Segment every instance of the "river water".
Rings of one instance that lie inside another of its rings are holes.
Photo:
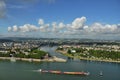
[[[18,61],[14,63],[9,61],[4,60],[0,61],[0,80],[120,80],[120,64],[118,63],[101,62],[91,61],[86,61],[74,59],[75,60],[69,60],[65,63],[51,62],[39,62],[41,63],[35,62],[26,62]],[[89,71],[90,73],[90,75],[88,76],[72,75],[60,75],[56,74],[42,73],[33,71],[33,70],[37,70],[41,68],[42,69],[50,70],[54,70],[69,71]],[[54,51],[56,47],[42,47],[41,49],[46,51],[50,53],[51,55],[64,58],[65,59],[67,59],[67,57],[66,57],[61,54],[57,53]],[[103,76],[99,76],[101,70],[103,72]]]

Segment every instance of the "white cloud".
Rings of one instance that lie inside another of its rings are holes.
[[[24,24],[26,25],[20,26],[15,25],[12,27],[8,27],[8,31],[19,32],[29,32],[38,31],[38,27],[34,26],[36,25]]]
[[[0,0],[0,18],[4,18],[6,14],[6,5],[4,1],[2,0]]]
[[[11,31],[13,29],[10,27],[8,27],[8,31]]]
[[[14,25],[13,27],[13,31],[16,32],[18,31],[18,29],[17,25]]]
[[[38,23],[39,25],[43,25],[44,24],[44,20],[43,19],[39,19]]]
[[[80,29],[84,27],[84,24],[86,20],[86,17],[82,17],[80,18],[76,18],[72,23],[72,28],[75,29]]]
[[[52,27],[51,31],[55,33],[59,32],[59,29],[56,22],[54,22],[50,25],[52,25]]]
[[[90,26],[85,28],[85,27],[83,28],[87,31],[93,33],[99,34],[99,33],[103,34],[110,33],[116,33],[116,32],[118,28],[116,24],[111,25],[109,24],[103,24],[99,23],[95,23]]]
[[[88,29],[90,27],[86,25],[86,26],[83,27],[83,29]]]
[[[19,27],[19,31],[24,32],[28,32],[29,31],[28,24],[26,24],[24,25]]]
[[[67,37],[65,36],[78,37],[78,39],[81,35],[83,37],[85,36],[89,37],[93,36],[91,37],[95,36],[93,37],[104,36],[113,36],[115,33],[116,37],[118,35],[120,35],[120,24],[104,24],[97,22],[98,23],[94,23],[90,25],[86,25],[85,23],[87,19],[85,18],[87,17],[80,17],[82,18],[77,18],[73,20],[73,22],[66,24],[65,24],[62,22],[59,23],[55,22],[48,23],[44,23],[44,20],[43,19],[39,19],[38,24],[41,26],[37,26],[29,24],[25,24],[22,26],[18,26],[16,25],[12,27],[8,27],[8,31],[19,32],[25,32],[23,33],[32,32],[36,32],[40,33],[39,32],[45,35],[49,34],[50,35],[49,38],[50,36],[55,37],[53,36],[58,37]]]
[[[65,24],[61,22],[58,24],[58,26],[61,30],[62,29],[65,27]]]
[[[48,24],[44,24],[46,25],[40,26],[40,31],[43,32],[49,32],[50,31],[49,28],[50,25]]]
[[[19,31],[22,32],[28,32],[37,31],[38,29],[39,28],[34,25],[26,24],[24,25],[19,27]]]
[[[60,31],[60,34],[65,27],[66,29],[66,25],[65,24],[61,22],[57,24],[58,23],[54,22],[51,24],[52,29],[50,30],[55,33],[59,33]]]

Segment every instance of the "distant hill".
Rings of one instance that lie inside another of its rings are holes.
[[[78,38],[42,38],[41,36],[41,38],[27,37],[3,37],[5,38],[0,38],[0,42],[6,42],[15,41],[28,40],[60,40],[64,41],[77,42],[75,41],[82,42],[120,42],[120,40],[106,40],[102,39],[104,40],[100,39],[91,39],[87,38],[89,39],[85,38],[80,38],[82,39]]]
[[[0,39],[0,42],[15,42],[13,40],[7,39]]]

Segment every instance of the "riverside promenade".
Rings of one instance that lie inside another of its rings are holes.
[[[14,60],[22,61],[35,62],[64,62],[68,61],[62,58],[59,58],[55,56],[51,57],[53,58],[43,59],[39,59],[27,58],[23,58],[10,57],[0,57],[0,60],[10,60],[10,62],[12,58],[16,59]]]

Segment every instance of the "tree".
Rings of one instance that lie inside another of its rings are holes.
[[[67,52],[69,54],[71,54],[71,50],[69,48]]]

